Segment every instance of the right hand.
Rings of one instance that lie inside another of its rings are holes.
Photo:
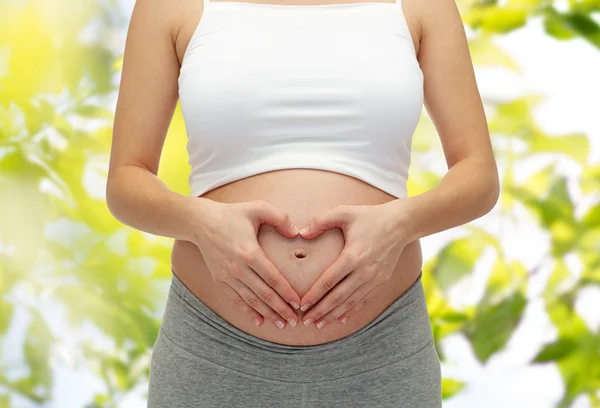
[[[289,283],[267,257],[260,246],[257,238],[260,226],[264,223],[271,225],[283,236],[294,239],[298,234],[298,230],[290,221],[288,214],[262,200],[238,203],[223,203],[206,199],[202,208],[202,221],[196,232],[195,244],[201,252],[213,279],[237,305],[252,317],[255,325],[259,326],[267,319],[272,321],[279,328],[284,328],[287,322],[294,326],[298,323],[298,317],[291,304],[296,308],[300,301],[300,296],[294,291]]]

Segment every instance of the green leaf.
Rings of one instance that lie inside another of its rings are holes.
[[[446,322],[455,323],[463,323],[468,321],[469,319],[469,315],[467,314],[455,311],[449,310],[442,315],[442,319]]]
[[[87,117],[91,119],[107,119],[111,120],[114,119],[114,112],[101,106],[93,105],[78,105],[73,112],[74,113],[81,116]]]
[[[542,133],[536,133],[532,139],[530,145],[531,151],[537,153],[543,152],[558,153],[564,154],[569,156],[581,164],[584,164],[588,159],[590,148],[588,136],[581,134],[575,134],[559,136],[549,136]]]
[[[517,261],[507,264],[504,258],[498,257],[494,264],[489,278],[486,287],[482,301],[480,303],[480,307],[486,307],[497,303],[510,294],[516,291],[526,292],[528,276],[528,272],[522,263]]]
[[[565,31],[570,31],[580,36],[596,47],[600,49],[600,25],[593,19],[589,16],[579,11],[572,11],[561,13],[551,6],[546,6],[542,11],[546,18],[551,20],[551,25],[555,27],[560,26],[559,35],[565,35]]]
[[[505,7],[490,6],[478,7],[473,8],[465,15],[464,20],[475,27],[481,27],[485,32],[498,34],[508,32],[525,25],[528,15],[527,10],[519,5],[509,5]]]
[[[577,347],[569,353],[558,360],[557,364],[565,383],[566,391],[559,405],[560,406],[566,407],[580,395],[585,395],[591,393],[596,393],[600,388],[600,335],[587,331],[577,336]]]
[[[600,12],[600,0],[570,0],[571,9],[576,12],[588,15],[593,12]]]
[[[551,300],[556,296],[558,292],[564,291],[564,288],[561,286],[572,276],[567,266],[562,258],[557,258],[554,267],[550,275],[548,282],[544,291],[544,295],[546,299]]]
[[[535,196],[525,189],[518,187],[507,187],[506,189],[512,194],[519,198],[522,203],[538,217],[540,224],[550,232],[552,237],[552,248],[551,253],[553,256],[560,257],[573,250],[582,234],[578,221],[575,220],[574,205],[567,188],[567,180],[563,175],[556,178],[545,198]]]
[[[578,343],[572,339],[568,338],[564,338],[556,341],[552,343],[545,345],[538,353],[533,360],[533,362],[538,363],[545,363],[549,362],[558,361],[564,358],[577,349]]]
[[[522,141],[527,143],[533,137],[536,132],[539,132],[531,114],[531,110],[543,99],[538,95],[528,95],[505,103],[500,103],[495,106],[495,114],[491,116],[488,122],[489,126],[490,132],[495,133],[500,133],[508,136],[517,137]]]
[[[586,214],[582,218],[582,225],[589,228],[600,228],[600,204],[596,204],[590,208]]]
[[[465,326],[464,333],[471,342],[476,356],[481,362],[485,362],[496,352],[504,348],[521,319],[526,303],[526,299],[522,293],[518,292],[498,304],[478,309],[472,322]]]
[[[581,190],[583,194],[589,194],[600,190],[600,164],[598,165],[588,165],[584,166],[582,173],[581,180]]]
[[[486,243],[482,241],[467,237],[454,240],[441,250],[432,271],[438,285],[442,291],[448,291],[450,287],[466,276],[472,273],[474,266],[485,247]]]
[[[94,397],[93,401],[96,405],[103,406],[109,403],[110,402],[110,398],[108,395],[104,394],[96,394]]]
[[[465,383],[461,381],[449,378],[442,378],[442,399],[447,400],[459,393],[464,387]]]
[[[554,15],[548,14],[544,21],[544,26],[545,32],[551,36],[560,40],[569,40],[577,37],[577,33],[566,25],[561,18],[558,18]]]
[[[534,195],[541,196],[545,194],[550,188],[551,184],[554,180],[555,172],[555,165],[549,164],[538,171],[529,176],[521,185],[525,189]]]

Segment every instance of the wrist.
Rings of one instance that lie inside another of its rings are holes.
[[[206,224],[208,210],[207,205],[210,200],[199,197],[187,197],[187,199],[180,203],[181,205],[179,209],[178,209],[183,218],[182,224],[184,227],[182,234],[185,240],[194,244],[197,246]]]
[[[414,210],[414,199],[412,198],[399,198],[388,203],[390,210],[390,225],[392,225],[392,232],[395,236],[397,241],[401,244],[405,246],[419,238],[417,228],[416,217],[416,213]]]

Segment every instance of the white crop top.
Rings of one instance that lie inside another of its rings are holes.
[[[423,107],[423,77],[400,0],[395,3],[372,2],[314,5],[292,5],[205,0],[204,11],[185,52],[179,77],[179,97],[188,137],[187,146],[191,168],[189,179],[191,195],[197,196],[222,185],[257,174],[280,169],[299,168],[320,169],[352,176],[398,198],[407,197],[406,183],[411,156],[411,141]]]

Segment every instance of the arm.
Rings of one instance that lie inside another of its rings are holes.
[[[481,99],[477,87],[463,24],[454,0],[416,0],[410,4],[418,9],[416,13],[420,18],[419,60],[424,76],[424,103],[440,136],[449,171],[435,188],[415,196],[394,200],[375,206],[338,206],[313,219],[307,232],[300,232],[305,239],[313,239],[329,228],[342,228],[346,242],[342,252],[301,299],[302,311],[314,305],[303,317],[304,325],[314,322],[320,330],[330,321],[345,322],[378,295],[378,289],[389,282],[405,246],[419,238],[461,225],[485,214],[496,204],[499,193],[499,179]]]
[[[292,238],[297,234],[286,213],[265,202],[259,201],[245,203],[225,204],[206,199],[186,196],[174,192],[157,178],[159,162],[166,135],[178,98],[179,62],[175,48],[177,26],[172,3],[165,1],[139,0],[135,3],[126,44],[121,84],[116,110],[106,196],[110,212],[121,222],[141,231],[191,242],[200,249],[213,279],[232,301],[253,318],[256,325],[260,325],[267,319],[283,329],[286,320],[295,326],[298,318],[291,305],[299,304],[300,297],[263,252],[257,241],[258,229],[262,223],[272,224],[282,235]]]
[[[464,224],[484,215],[493,208],[499,197],[499,178],[483,106],[476,82],[463,24],[455,2],[451,0],[430,0],[413,3],[419,8],[417,15],[421,16],[422,35],[419,52],[419,61],[424,74],[424,104],[439,134],[449,170],[435,188],[421,194],[393,202],[397,206],[398,220],[402,229],[403,240],[407,243],[432,234]]]
[[[122,75],[116,109],[106,193],[107,204],[111,212],[119,221],[136,229],[153,234],[189,241],[193,240],[198,209],[203,199],[181,195],[170,190],[157,176],[160,157],[168,128],[178,99],[178,85],[179,63],[174,44],[176,17],[173,10],[177,7],[168,7],[168,2],[138,0],[135,4],[126,41]]]

